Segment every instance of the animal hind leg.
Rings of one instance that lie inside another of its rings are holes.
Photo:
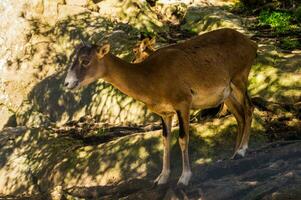
[[[163,141],[163,147],[164,145],[163,154],[163,165],[162,170],[160,174],[154,181],[154,183],[159,185],[167,183],[170,173],[170,146],[171,132],[172,120],[173,116],[171,115],[167,115],[169,116],[163,116],[162,119],[162,125],[163,133],[162,131]]]
[[[192,175],[191,169],[190,168],[188,151],[189,135],[189,107],[185,107],[182,109],[177,111],[177,113],[179,121],[179,144],[181,149],[182,157],[182,173],[180,178],[177,184],[186,186],[189,182]]]
[[[247,149],[248,147],[249,139],[250,135],[250,131],[252,120],[252,116],[254,108],[248,95],[247,92],[245,92],[244,105],[243,107],[244,109],[245,126],[243,132],[240,146],[237,148],[242,149]]]
[[[242,107],[232,94],[225,100],[225,103],[229,110],[234,116],[237,122],[238,126],[237,131],[237,135],[235,149],[233,156],[231,157],[232,159],[239,155],[239,147],[240,147],[243,136],[243,132],[245,124],[243,109]]]
[[[242,111],[243,117],[242,117],[244,121],[243,124],[243,128],[240,135],[241,138],[238,145],[236,145],[236,151],[239,155],[244,156],[246,151],[248,147],[249,138],[250,134],[250,130],[252,118],[253,107],[250,99],[247,93],[247,90],[245,81],[237,81],[231,85],[233,90],[233,97],[237,102],[239,104]]]

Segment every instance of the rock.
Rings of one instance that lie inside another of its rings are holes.
[[[69,16],[73,16],[81,13],[88,12],[90,11],[86,8],[78,6],[64,5],[60,5],[58,11],[58,20],[60,20],[64,19]]]
[[[82,6],[83,7],[88,5],[89,4],[89,0],[66,0],[66,4],[68,5],[77,6]]]
[[[175,25],[179,25],[183,18],[187,10],[188,4],[181,2],[174,2],[166,3],[158,1],[156,3],[156,9],[159,14],[162,15],[164,21],[168,21]]]
[[[38,17],[43,14],[44,10],[44,7],[43,0],[26,0],[24,1],[23,10],[23,14],[26,19],[30,19]]]
[[[145,171],[147,166],[153,168],[155,160],[159,159],[158,148],[161,149],[162,145],[159,140],[160,132],[155,132],[151,134],[136,134],[107,143],[94,146],[84,145],[81,140],[67,136],[68,137],[64,137],[54,134],[54,132],[39,128],[33,129],[22,129],[22,131],[13,131],[16,129],[6,129],[0,133],[0,178],[0,195],[16,195],[21,194],[30,195],[43,192],[57,198],[61,196],[62,189],[83,185],[82,186],[104,185],[113,182],[121,181],[125,176],[129,178],[146,176]],[[156,153],[151,154],[157,158],[152,161],[148,161],[150,146]],[[129,148],[139,152],[139,159],[130,152]],[[106,146],[110,146],[111,152],[103,151]],[[121,159],[123,157],[127,157],[127,159]],[[115,157],[121,158],[114,160]],[[119,149],[120,145],[124,147]],[[141,148],[136,145],[140,144]],[[109,158],[110,162],[106,161]]]
[[[55,0],[44,0],[44,7],[47,9],[44,9],[43,16],[44,16],[46,21],[51,25],[53,25],[57,22],[58,18],[58,8],[59,2]]]
[[[242,23],[239,17],[236,16],[231,13],[217,7],[204,7],[193,6],[189,7],[184,18],[184,22],[185,22],[181,27],[181,29],[200,34],[204,32],[215,30],[215,29],[227,27],[228,28],[232,28],[244,33],[246,33],[245,29],[243,28]]]
[[[0,130],[6,126],[14,126],[17,124],[15,123],[14,122],[14,113],[8,109],[8,108],[4,106],[0,106],[0,117],[1,115],[0,122]]]
[[[141,199],[197,199],[216,200],[239,199],[272,199],[283,200],[288,199],[299,200],[301,193],[300,164],[297,164],[300,160],[299,156],[301,148],[301,143],[297,142],[289,145],[286,145],[275,148],[268,148],[263,151],[259,151],[248,157],[238,160],[225,160],[221,162],[215,162],[208,165],[202,165],[195,167],[195,172],[191,181],[188,187],[181,188],[176,186],[177,179],[173,178],[168,184],[162,186],[152,187],[151,180],[141,179],[135,179],[113,186],[76,187],[64,190],[69,196],[87,198],[92,196],[96,199],[105,196],[109,199],[127,199],[132,200]],[[279,164],[277,168],[269,167],[276,163]]]
[[[18,188],[22,188],[25,186],[24,190],[26,190],[27,194],[33,194],[36,190],[35,185],[34,185],[30,176],[30,169],[26,163],[27,157],[25,154],[20,153],[20,149],[15,146],[18,142],[18,138],[22,138],[27,128],[21,127],[17,127],[15,128],[7,128],[0,132],[0,142],[1,146],[7,148],[1,148],[0,159],[0,178],[1,176],[0,183],[0,195],[11,194],[15,194]],[[11,155],[8,157],[5,155]]]
[[[146,32],[155,32],[167,30],[167,28],[164,23],[159,20],[157,15],[151,10],[146,1],[132,0],[121,1],[117,0],[105,0],[98,3],[97,4],[100,9],[99,12],[102,16],[106,17],[113,21],[116,21],[130,24],[141,31]]]
[[[55,187],[54,187],[50,194],[51,195],[51,199],[54,200],[61,200],[63,196],[62,186],[57,186]]]

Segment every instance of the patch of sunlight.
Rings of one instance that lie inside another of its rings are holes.
[[[275,50],[274,50],[270,52],[269,52],[271,56],[280,57],[278,58],[282,58],[286,55],[278,50],[280,49],[275,48]]]
[[[119,151],[120,149],[120,145],[118,145],[118,144],[120,140],[116,141],[114,141],[110,143],[106,144],[101,144],[96,147],[103,149],[106,149],[106,153],[109,154],[111,154]]]
[[[129,51],[127,52],[123,52],[116,54],[117,57],[124,58],[124,59],[128,58],[131,54],[131,52]],[[129,60],[128,60],[126,61],[131,61]]]
[[[275,68],[271,66],[269,66],[258,64],[259,65],[253,68],[252,69],[250,73],[250,81],[249,89],[251,93],[252,94],[256,94],[265,89],[272,83],[277,80],[278,76],[277,75],[278,70]]]
[[[149,155],[149,154],[145,147],[140,147],[139,150],[139,152],[137,156],[138,158],[143,159],[147,158]]]
[[[11,155],[7,158],[5,165],[0,168],[0,194],[11,194],[15,193],[21,188],[26,188],[29,193],[34,191],[34,186],[28,176],[29,170],[27,165],[26,164],[26,156],[19,153],[20,152],[13,151]]]
[[[79,119],[84,116],[86,115],[86,113],[87,105],[85,105],[79,108],[79,109],[74,112],[73,117],[73,118],[78,119]]]
[[[229,126],[236,125],[236,121],[235,121],[234,117],[224,117],[226,118],[219,119],[215,119],[211,122],[208,122],[204,124],[199,124],[194,126],[195,130],[197,131],[197,135],[198,135],[203,138],[206,139],[214,137],[218,134],[222,132],[228,128]]]
[[[253,129],[254,131],[252,132],[264,132],[265,130],[264,124],[262,120],[260,120],[257,118],[253,117],[251,128],[251,130]]]
[[[28,130],[23,134],[23,137],[17,137],[16,142],[18,143],[25,142],[31,140],[31,132],[32,131]]]
[[[88,150],[88,153],[86,148],[85,151],[80,151],[78,154],[78,158],[84,158],[88,156],[89,156],[90,152]]]
[[[155,3],[166,4],[172,4],[181,3],[188,4],[188,6],[191,2],[191,0],[159,0]]]
[[[201,159],[197,159],[195,162],[195,164],[204,164],[211,163],[212,162],[212,158],[199,158]]]
[[[292,58],[296,56],[296,55],[292,53],[290,54],[282,54],[282,57],[287,58]]]
[[[142,172],[146,170],[146,165],[145,163],[141,163],[141,160],[136,159],[135,161],[131,162],[130,167],[131,170],[135,170],[139,169],[140,173],[142,170]]]
[[[58,126],[61,126],[67,122],[70,118],[69,114],[65,111],[62,115],[61,113],[60,119],[57,123]]]
[[[90,152],[95,148],[92,146],[86,146],[82,148],[84,149],[82,150]]]
[[[283,93],[281,93],[285,96],[288,96],[294,98],[292,97],[296,97],[296,102],[299,98],[300,99],[301,94],[301,90],[298,88],[294,89],[292,89],[283,91]]]
[[[288,122],[287,121],[287,126],[294,127],[299,126],[300,128],[301,125],[300,120],[299,120],[295,118],[293,119]]]
[[[161,135],[162,131],[160,130],[156,131],[154,131],[146,132],[143,137],[143,140],[151,140],[152,138],[156,138],[160,140],[161,140]],[[163,143],[164,142],[160,141],[159,142],[153,145],[152,144],[152,149],[155,150],[162,150],[163,148]]]
[[[209,137],[213,137],[216,133],[215,131],[209,128],[207,127],[209,126],[203,125],[204,126],[198,125],[195,126],[197,133],[197,135],[204,138]]]
[[[280,78],[279,80],[279,84],[283,85],[284,86],[290,86],[288,87],[295,86],[301,86],[301,73],[283,73]]]

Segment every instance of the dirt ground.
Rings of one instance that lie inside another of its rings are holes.
[[[66,195],[86,199],[154,199],[191,199],[214,200],[239,200],[260,199],[287,200],[285,199],[297,200],[301,198],[301,141],[291,141],[287,142],[279,142],[271,143],[261,148],[251,151],[249,155],[245,158],[240,160],[230,160],[218,161],[210,165],[201,165],[194,168],[194,175],[189,186],[180,189],[176,185],[176,179],[173,179],[169,184],[162,186],[154,186],[151,180],[139,179],[124,182],[115,186],[70,188],[64,191]]]

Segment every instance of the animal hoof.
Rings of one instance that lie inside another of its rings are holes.
[[[243,158],[243,156],[237,153],[236,153],[229,159],[234,160],[238,160]]]
[[[188,185],[191,177],[192,176],[192,172],[190,171],[186,172],[183,172],[177,184],[178,187],[183,187],[184,185],[184,187]]]
[[[162,172],[154,181],[154,185],[160,185],[165,184],[167,183],[169,178],[170,173],[169,171],[167,172]]]
[[[245,155],[247,152],[247,146],[246,146],[242,148],[237,150],[231,158],[231,159],[235,160],[240,159],[244,157],[245,157]]]

